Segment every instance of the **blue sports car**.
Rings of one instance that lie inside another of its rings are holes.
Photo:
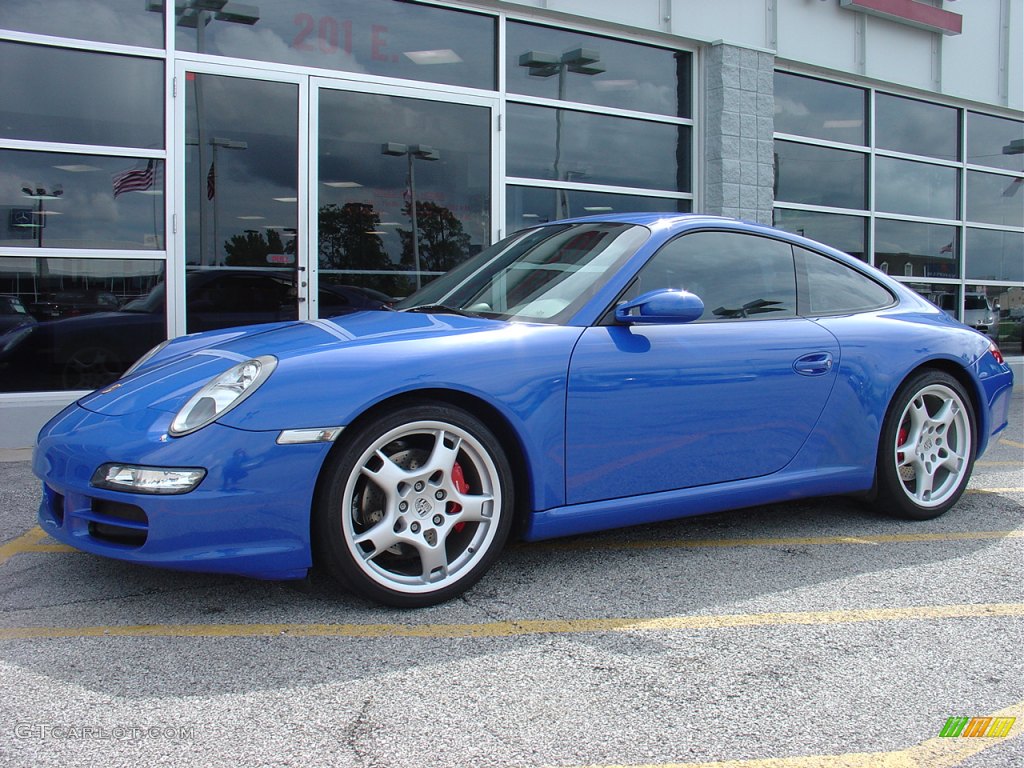
[[[316,564],[358,595],[395,606],[425,606],[459,595],[483,575],[512,534],[536,540],[817,495],[858,494],[888,513],[919,520],[940,516],[956,503],[988,442],[1006,425],[1013,376],[995,345],[894,280],[827,246],[766,227],[708,216],[636,214],[555,222],[516,233],[454,269],[389,311],[366,311],[335,318],[224,329],[173,339],[145,355],[123,378],[68,407],[40,432],[33,470],[44,481],[39,520],[46,533],[81,550],[137,563],[273,579],[301,578]]]

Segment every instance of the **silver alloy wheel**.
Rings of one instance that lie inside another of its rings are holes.
[[[901,416],[895,439],[895,465],[900,484],[907,497],[920,507],[931,508],[940,506],[958,493],[969,469],[972,446],[972,436],[969,412],[959,394],[947,385],[937,383],[921,388],[907,404]]]
[[[390,590],[410,594],[434,592],[451,585],[470,573],[487,552],[498,530],[497,516],[502,507],[500,476],[494,461],[482,444],[464,428],[439,420],[409,422],[386,432],[370,444],[355,463],[343,489],[341,517],[343,539],[357,567],[373,581]]]

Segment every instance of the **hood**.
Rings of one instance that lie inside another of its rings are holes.
[[[334,318],[239,328],[197,334],[174,340],[155,357],[132,375],[88,395],[78,402],[81,407],[103,415],[119,416],[150,408],[176,413],[198,388],[237,363],[261,355],[271,354],[283,362],[320,353],[330,354],[348,347],[389,344],[456,336],[507,327],[503,321],[445,315],[399,312],[368,311]]]

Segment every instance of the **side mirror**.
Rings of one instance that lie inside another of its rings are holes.
[[[688,323],[696,320],[704,314],[704,305],[702,300],[694,294],[680,290],[660,289],[645,293],[633,300],[618,305],[615,310],[616,320],[626,324],[667,324]]]

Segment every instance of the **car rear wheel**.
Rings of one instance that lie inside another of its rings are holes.
[[[957,502],[966,487],[972,472],[976,449],[976,423],[970,400],[960,384],[950,375],[937,371],[927,371],[914,376],[903,385],[892,402],[883,427],[877,465],[877,504],[885,512],[910,519],[925,520],[941,516]]]
[[[315,514],[314,537],[320,561],[337,580],[361,596],[396,607],[421,607],[450,599],[472,586],[492,564],[508,537],[513,517],[512,476],[509,463],[493,433],[471,413],[445,404],[426,403],[393,411],[342,437],[347,443],[328,460]]]

